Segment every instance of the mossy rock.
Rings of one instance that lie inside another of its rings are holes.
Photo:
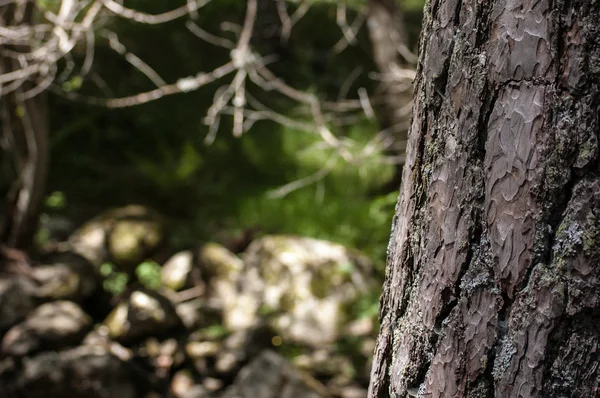
[[[282,336],[283,340],[313,346],[321,346],[330,344],[343,334],[344,327],[354,316],[351,310],[359,299],[376,286],[371,262],[363,255],[357,251],[332,242],[297,236],[274,235],[264,237],[252,243],[244,254],[244,269],[238,279],[239,290],[235,296],[235,302],[225,308],[224,315],[226,325],[233,330],[242,329],[257,322],[263,318]],[[262,311],[268,307],[268,312]]]
[[[144,290],[136,290],[125,300],[117,305],[117,306],[108,316],[103,323],[108,329],[110,337],[121,342],[129,342],[136,339],[152,335],[158,335],[182,325],[173,305],[167,299],[156,292]]]
[[[121,270],[127,272],[153,254],[163,243],[165,235],[165,227],[163,218],[155,211],[144,206],[136,205],[129,205],[122,207],[110,209],[85,223],[73,233],[69,239],[69,243],[73,251],[81,255],[97,266],[110,261]]]
[[[36,296],[42,299],[59,300],[72,300],[76,302],[80,302],[94,293],[100,285],[100,276],[96,269],[91,263],[81,256],[74,253],[66,252],[53,254],[48,258],[44,260],[42,264],[33,268],[32,273],[38,284],[36,291]]]

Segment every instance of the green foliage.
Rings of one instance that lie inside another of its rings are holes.
[[[161,286],[160,276],[161,266],[153,261],[145,261],[137,266],[135,271],[137,278],[143,286],[149,289],[158,290]]]
[[[114,265],[110,263],[103,263],[100,267],[100,273],[103,277],[103,288],[108,292],[115,296],[122,293],[125,289],[129,281],[129,276],[125,273],[116,271],[116,269]]]
[[[37,0],[36,3],[37,7],[42,11],[46,11],[57,12],[59,8],[60,4],[60,0]]]
[[[70,79],[62,83],[62,89],[68,92],[71,91],[75,91],[79,90],[82,86],[83,82],[83,80],[81,76],[75,76]]]
[[[370,292],[362,296],[357,300],[354,308],[353,309],[356,319],[360,319],[369,318],[376,319],[378,315],[379,297],[381,292],[377,288],[377,291]]]
[[[402,0],[401,3],[404,10],[414,10],[419,11],[423,9],[425,2],[425,0]]]
[[[228,329],[222,325],[218,324],[214,324],[200,329],[194,334],[206,340],[216,340],[222,338],[226,336],[230,333]]]
[[[55,191],[46,197],[45,202],[46,207],[53,210],[57,210],[64,209],[67,203],[66,198],[63,192],[57,191]]]

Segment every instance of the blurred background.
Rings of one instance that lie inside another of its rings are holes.
[[[289,365],[308,373],[322,386],[289,396],[366,396],[369,360],[377,330],[377,309],[409,122],[423,0],[320,0],[306,1],[40,0],[29,2],[0,0],[0,106],[1,110],[0,195],[4,198],[0,224],[3,275],[0,288],[0,330],[4,357],[13,359],[0,365],[2,396],[155,396],[257,396],[244,390],[253,371],[239,372],[254,361],[281,369]],[[61,382],[45,374],[42,363],[58,369],[76,361],[90,371]],[[82,349],[93,341],[109,346],[104,365],[87,363]],[[138,313],[144,301],[176,316]],[[39,359],[37,373],[15,358]],[[135,375],[117,383],[108,369]],[[334,322],[330,324],[308,316],[312,311]],[[34,321],[41,316],[48,320],[41,330]],[[276,351],[286,366],[263,349]]]

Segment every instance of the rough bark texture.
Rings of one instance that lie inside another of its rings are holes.
[[[600,1],[431,0],[426,4],[415,93],[415,104],[402,185],[389,248],[387,273],[380,308],[381,331],[376,349],[369,396],[374,398],[415,396],[434,397],[600,397],[600,161]]]

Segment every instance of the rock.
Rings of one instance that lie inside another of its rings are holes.
[[[243,268],[243,263],[241,259],[221,245],[216,243],[207,243],[200,246],[196,251],[196,255],[190,250],[180,252],[171,257],[163,266],[161,273],[161,284],[170,289],[177,291],[188,288],[196,287],[201,289],[203,297],[209,298],[219,306],[232,305],[236,291],[235,285]]]
[[[123,361],[128,361],[132,359],[134,355],[133,351],[110,339],[108,329],[105,325],[97,325],[90,333],[88,333],[82,342],[83,345],[100,346],[105,348],[113,355]]]
[[[194,267],[193,251],[187,250],[175,254],[170,259],[166,261],[161,270],[161,284],[166,287],[175,291],[181,290],[190,286],[190,276]]]
[[[272,340],[275,334],[271,328],[266,325],[262,325],[258,327],[253,327],[246,330],[237,331],[229,334],[211,338],[201,333],[194,333],[189,336],[189,340],[185,348],[186,354],[194,366],[195,370],[202,375],[208,372],[210,363],[210,372],[229,377],[235,374],[243,364],[264,350],[272,347]]]
[[[324,386],[314,379],[296,369],[278,354],[272,351],[264,351],[239,372],[232,386],[225,391],[221,398],[320,398],[329,397]]]
[[[236,285],[243,267],[243,262],[239,257],[221,245],[216,243],[208,243],[201,246],[198,252],[198,259],[202,273],[208,281],[208,296],[220,302],[222,307],[232,304],[235,299],[236,289]]]
[[[210,278],[219,277],[226,277],[231,278],[238,274],[243,268],[243,262],[239,257],[218,243],[206,243],[199,248],[198,253],[198,259],[201,266],[206,273]]]
[[[304,354],[296,356],[291,362],[300,369],[308,372],[319,377],[331,378],[335,378],[346,382],[351,381],[356,377],[357,371],[351,358],[343,353],[337,352],[332,348],[325,348],[317,350],[312,350]]]
[[[223,389],[224,383],[222,379],[211,377],[207,377],[203,379],[202,384],[203,388],[208,391],[213,392]]]
[[[206,374],[212,371],[214,359],[220,350],[221,346],[220,342],[212,341],[205,341],[201,342],[197,341],[192,341],[187,344],[185,348],[186,354],[195,370],[200,374]]]
[[[143,206],[132,205],[108,210],[87,222],[73,233],[69,239],[69,245],[73,250],[87,259],[96,266],[100,266],[104,262],[111,261],[122,271],[129,272],[134,267],[151,255],[160,245],[164,238],[164,226],[161,218],[155,211]]]
[[[222,313],[213,307],[208,305],[205,299],[201,298],[197,298],[192,300],[176,304],[175,308],[177,313],[184,325],[189,330],[194,330],[200,327],[213,323],[220,323],[222,318]]]
[[[185,349],[186,353],[193,361],[209,357],[214,357],[218,354],[221,349],[221,343],[214,341],[192,341],[187,343]]]
[[[184,396],[186,392],[190,390],[195,383],[195,381],[192,370],[187,369],[183,369],[176,372],[173,376],[171,382],[171,392],[175,397],[180,398]]]
[[[36,288],[36,294],[39,298],[57,300],[69,300],[80,302],[94,293],[100,284],[100,277],[97,271],[93,265],[83,257],[74,253],[65,252],[53,254],[41,265],[36,266],[32,270],[32,275],[39,284]]]
[[[368,394],[368,390],[355,385],[350,385],[337,389],[337,393],[335,395],[340,398],[366,398]]]
[[[108,243],[110,257],[113,262],[118,265],[135,266],[142,262],[158,248],[163,239],[163,235],[162,226],[154,220],[148,220],[128,219],[117,222],[110,234]]]
[[[23,363],[23,369],[14,383],[16,392],[15,396],[31,398],[102,398],[108,397],[133,398],[140,396],[134,382],[133,371],[127,363],[120,360],[109,352],[106,348],[97,346],[82,346],[64,351],[43,353],[31,358],[26,358]]]
[[[117,306],[108,316],[103,324],[108,327],[109,335],[114,339],[120,342],[127,342],[136,339],[152,335],[159,335],[173,328],[181,325],[181,321],[177,315],[173,306],[167,299],[156,292],[147,290],[136,290],[125,300],[117,305]]]
[[[215,395],[211,394],[207,388],[202,385],[194,385],[189,388],[189,389],[179,396],[177,397],[180,398],[208,398]]]
[[[195,253],[191,250],[187,250],[179,252],[166,261],[161,270],[161,281],[162,285],[172,290],[177,291],[197,285],[200,281],[200,276],[210,280],[215,291],[219,291],[219,286],[224,282],[229,282],[238,276],[243,267],[243,263],[241,259],[220,244],[209,242],[199,246]],[[194,275],[194,269],[198,271]]]
[[[34,297],[35,291],[35,287],[31,280],[21,275],[0,278],[0,335],[9,328],[25,318],[26,315],[35,308],[35,302]]]
[[[177,340],[172,338],[161,341],[153,337],[152,337],[145,340],[138,350],[137,353],[139,357],[143,358],[162,374],[168,374],[171,368],[177,368],[184,362],[185,358],[184,348],[182,346]]]
[[[197,378],[195,377],[190,369],[183,369],[176,372],[173,376],[171,383],[171,393],[174,398],[208,398],[212,396],[207,388],[200,384],[197,384]]]
[[[215,369],[221,374],[230,374],[236,372],[242,364],[266,349],[272,347],[272,340],[275,335],[274,331],[266,325],[264,325],[244,330],[235,332],[227,336],[223,341],[215,361]]]
[[[57,301],[44,304],[35,309],[23,322],[16,325],[7,332],[2,341],[2,353],[11,356],[24,356],[42,350],[54,350],[73,345],[79,343],[92,326],[92,320],[75,303],[67,301]]]
[[[235,299],[226,303],[224,310],[225,323],[231,330],[240,330],[260,321],[261,312],[266,317],[277,332],[287,341],[314,346],[324,346],[332,343],[342,334],[345,324],[351,320],[349,310],[359,297],[375,288],[377,282],[371,277],[372,266],[369,260],[362,254],[335,243],[309,238],[290,236],[267,236],[252,243],[247,250],[244,257],[244,269],[236,280],[237,292],[229,295]]]

